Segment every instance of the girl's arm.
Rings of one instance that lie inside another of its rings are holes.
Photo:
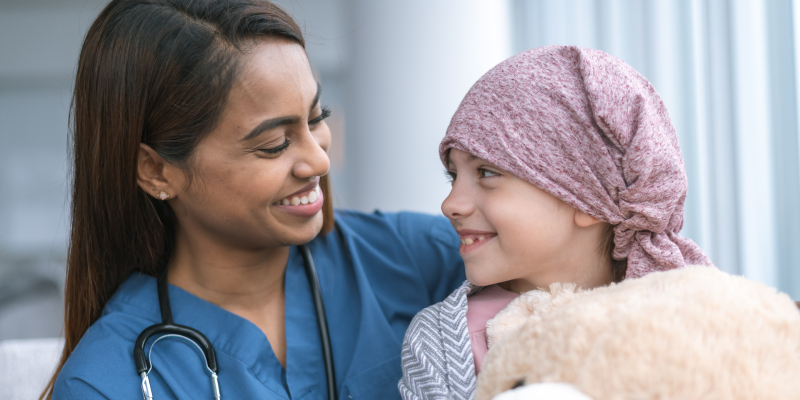
[[[425,309],[415,316],[407,331],[403,342],[401,359],[403,376],[397,385],[403,400],[416,400],[446,398],[451,397],[446,384],[444,356],[441,346],[442,342],[438,331],[435,309],[438,304]]]

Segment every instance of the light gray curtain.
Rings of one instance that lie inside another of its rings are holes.
[[[797,66],[798,44],[798,4],[787,0],[513,0],[515,51],[519,51],[551,44],[572,44],[604,50],[624,60],[652,81],[667,105],[680,139],[690,183],[683,234],[695,240],[721,269],[761,281],[800,299],[800,163],[799,158]]]

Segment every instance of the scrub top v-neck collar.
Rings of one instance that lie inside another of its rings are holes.
[[[309,393],[327,392],[324,387],[317,387],[326,380],[317,323],[309,285],[303,266],[302,257],[294,245],[290,251],[285,274],[285,299],[286,369],[281,365],[263,331],[250,321],[198,297],[174,285],[169,285],[170,300],[175,323],[189,326],[202,332],[212,343],[217,351],[227,354],[247,364],[260,382],[277,395],[289,399],[301,399]],[[158,310],[155,278],[138,274],[122,286],[130,284],[141,287],[118,291],[116,300],[124,303],[146,305],[149,310]],[[221,369],[219,375],[220,383],[225,382],[226,371]]]

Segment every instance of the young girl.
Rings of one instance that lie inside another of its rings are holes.
[[[441,207],[462,240],[460,250],[469,280],[442,302],[427,308],[416,316],[405,336],[402,355],[403,377],[398,386],[404,399],[448,398],[471,399],[486,347],[485,323],[521,293],[563,281],[587,289],[691,264],[712,264],[695,243],[678,235],[682,225],[687,182],[677,137],[663,102],[647,80],[625,63],[601,51],[570,46],[551,46],[523,52],[494,67],[472,87],[455,114],[440,147],[440,156],[452,181],[452,191]]]

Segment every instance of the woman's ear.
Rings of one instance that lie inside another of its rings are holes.
[[[589,227],[596,224],[603,222],[603,221],[591,216],[576,209],[574,216],[574,221],[577,226],[584,228]]]
[[[157,199],[164,200],[177,196],[179,189],[183,188],[183,177],[178,168],[174,167],[154,151],[151,147],[141,142],[137,156],[137,183],[142,190]]]

